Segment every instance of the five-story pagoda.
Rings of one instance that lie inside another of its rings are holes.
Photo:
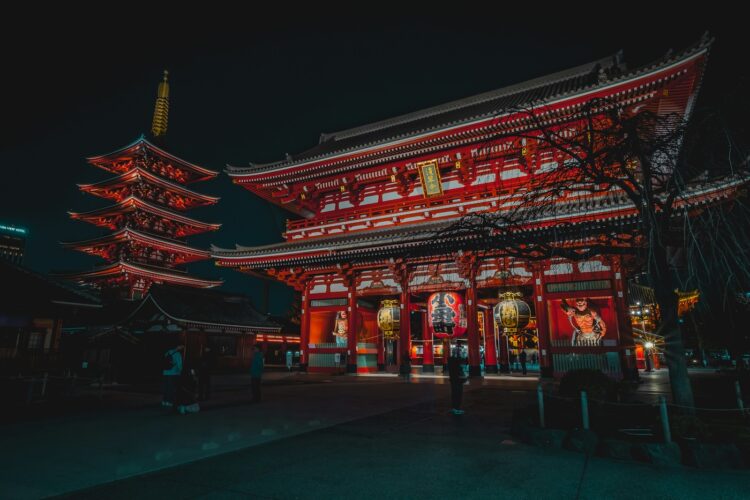
[[[209,251],[189,247],[185,242],[186,237],[207,231],[217,230],[221,224],[205,223],[182,215],[187,209],[214,204],[219,198],[204,195],[189,189],[187,185],[216,177],[217,173],[176,157],[141,136],[134,142],[116,151],[104,155],[87,158],[88,163],[117,175],[99,183],[78,185],[82,191],[112,201],[111,205],[85,213],[71,212],[70,217],[110,229],[109,234],[85,241],[62,243],[67,247],[102,257],[107,263],[90,271],[71,274],[64,277],[84,283],[89,283],[121,297],[133,299],[142,297],[152,285],[166,283],[202,288],[219,286],[222,282],[189,276],[185,268],[188,263],[209,258]],[[156,141],[162,140],[167,130],[169,87],[166,70],[159,86],[151,133]]]

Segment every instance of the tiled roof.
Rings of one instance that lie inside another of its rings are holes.
[[[453,241],[458,235],[472,240],[471,232],[462,233],[454,228],[461,219],[453,218],[447,220],[411,224],[397,228],[378,229],[328,237],[320,237],[298,242],[286,242],[256,247],[245,247],[239,246],[235,249],[223,249],[211,246],[211,255],[228,266],[234,260],[246,259],[252,261],[255,268],[272,267],[280,262],[284,265],[293,265],[312,262],[329,263],[340,263],[360,256],[377,257],[388,257],[410,249],[420,248],[420,253],[429,252],[431,246],[438,252],[443,253],[453,247],[459,249],[467,245],[467,241]],[[609,193],[596,198],[550,205],[547,211],[534,214],[531,220],[520,216],[525,231],[539,233],[554,231],[556,237],[564,237],[566,231],[574,235],[597,225],[607,226],[633,223],[638,215],[630,199],[619,193]],[[731,176],[707,181],[696,182],[685,190],[681,199],[676,202],[676,207],[695,207],[724,198],[748,181],[744,178]],[[508,212],[488,213],[488,215],[507,216]]]
[[[225,249],[214,246],[211,247],[211,255],[216,258],[241,256],[246,257],[269,254],[283,254],[289,252],[314,251],[335,251],[339,249],[368,248],[375,244],[405,242],[414,239],[422,239],[430,237],[454,223],[455,219],[449,221],[431,222],[423,224],[406,226],[399,228],[386,228],[351,234],[325,238],[325,237],[297,242],[285,242],[255,247],[248,247],[237,245],[235,249]]]
[[[56,274],[55,276],[62,279],[77,280],[75,281],[91,278],[104,278],[113,276],[117,276],[129,273],[136,276],[144,276],[154,280],[170,280],[179,283],[189,283],[193,285],[208,288],[222,285],[223,281],[197,278],[190,275],[185,272],[178,269],[157,267],[146,264],[129,262],[122,260],[106,264],[87,271],[83,271],[72,273]]]
[[[256,310],[247,296],[211,290],[202,290],[188,287],[168,286],[154,286],[148,295],[164,313],[175,319],[188,322],[278,329],[282,327]]]
[[[2,297],[0,304],[0,311],[13,315],[53,313],[60,310],[60,305],[90,307],[100,307],[101,303],[99,298],[66,284],[61,283],[25,268],[0,259],[0,282],[4,283]]]
[[[238,246],[234,250],[211,247],[211,255],[220,261],[228,262],[234,259],[250,259],[258,261],[258,267],[262,267],[264,261],[270,262],[280,259],[286,264],[304,263],[309,261],[322,262],[345,262],[348,256],[377,255],[390,255],[409,248],[426,249],[426,245],[440,247],[440,252],[455,244],[457,249],[467,243],[459,241],[448,241],[456,237],[454,230],[459,219],[454,218],[447,220],[412,224],[396,228],[379,229],[332,237],[323,237],[297,242],[286,242],[256,247],[246,247]],[[578,203],[561,204],[548,214],[539,214],[539,223],[548,218],[563,222],[566,216],[584,215],[598,209],[611,214],[615,217],[625,209],[632,207],[627,200],[604,197],[599,201],[586,202],[584,207]],[[544,229],[530,227],[530,232]],[[575,225],[575,231],[579,231],[580,225]],[[559,225],[556,230],[560,231]]]
[[[668,53],[650,64],[627,72],[620,53],[570,69],[500,89],[364,126],[329,134],[322,134],[320,144],[302,153],[289,156],[284,160],[266,164],[252,164],[248,167],[229,166],[226,171],[233,175],[253,174],[297,164],[312,160],[322,159],[337,153],[342,153],[380,144],[494,116],[505,111],[525,106],[542,104],[636,77],[687,58],[709,47],[712,40],[704,36],[697,44],[678,54]]]
[[[200,180],[213,178],[217,176],[218,172],[210,170],[177,157],[148,141],[142,134],[140,137],[131,143],[117,150],[101,155],[85,158],[90,163],[95,164],[99,162],[111,161],[119,157],[141,152],[147,150],[160,156],[167,161],[177,164],[194,172],[200,176]]]

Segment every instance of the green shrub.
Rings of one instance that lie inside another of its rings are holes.
[[[568,397],[579,397],[581,391],[586,391],[587,395],[590,400],[605,400],[610,399],[617,393],[617,387],[615,382],[599,370],[591,369],[578,369],[567,372],[560,381],[559,390],[561,395]]]
[[[692,415],[670,415],[671,432],[675,438],[687,438],[704,439],[706,435],[705,425],[700,419]]]

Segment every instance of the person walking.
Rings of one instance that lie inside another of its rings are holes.
[[[464,411],[460,409],[462,400],[463,386],[466,380],[458,353],[454,352],[448,359],[448,368],[451,387],[451,401],[452,407],[451,412],[455,415],[459,415],[464,414]]]
[[[176,390],[179,379],[182,372],[183,364],[182,353],[184,350],[184,345],[178,345],[164,352],[163,361],[163,376],[164,380],[163,385],[163,395],[162,406],[169,408],[174,407]]]
[[[261,400],[261,383],[264,366],[263,354],[259,344],[254,344],[254,351],[251,363],[251,370],[250,368],[251,379],[252,401],[258,404]]]
[[[288,371],[290,372],[292,371],[293,363],[293,352],[291,349],[286,351],[286,366]]]
[[[405,351],[402,358],[402,370],[404,378],[406,383],[410,383],[411,373],[411,362],[409,352]]]
[[[527,374],[527,353],[523,350],[522,350],[519,356],[520,365],[521,365],[522,374],[525,375]]]
[[[183,415],[189,413],[195,413],[199,411],[200,407],[196,400],[196,388],[197,384],[195,370],[186,368],[178,379],[178,386],[176,392],[175,408],[178,413]]]

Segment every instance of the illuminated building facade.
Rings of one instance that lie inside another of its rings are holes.
[[[25,250],[26,240],[28,233],[27,229],[8,224],[0,223],[0,258],[11,262],[17,265],[23,264]]]
[[[416,363],[426,373],[443,363],[451,347],[467,354],[471,375],[513,368],[524,349],[528,365],[536,364],[542,374],[559,376],[574,368],[597,368],[617,379],[635,371],[635,353],[627,295],[628,262],[619,255],[603,255],[581,262],[552,259],[540,261],[525,260],[501,253],[476,255],[456,239],[441,238],[441,232],[468,214],[508,212],[521,191],[532,188],[538,175],[564,166],[567,155],[530,138],[536,130],[518,109],[543,109],[543,126],[559,126],[558,116],[574,121],[583,104],[597,98],[615,102],[636,114],[640,109],[688,117],[701,83],[710,43],[704,40],[682,53],[668,55],[642,68],[627,70],[620,54],[530,81],[354,129],[322,135],[317,147],[274,163],[227,168],[233,183],[300,216],[288,222],[283,243],[256,247],[212,248],[217,265],[280,279],[302,294],[301,346],[303,367],[311,371],[371,372]],[[565,193],[552,202],[556,207],[554,219],[530,220],[525,228],[531,238],[566,224],[594,231],[603,224],[635,223],[639,214],[627,197],[614,191],[588,194]],[[511,327],[513,304],[492,313],[502,294],[517,293],[529,316],[522,327]],[[723,198],[725,186],[706,183],[691,194],[695,203]],[[397,335],[377,323],[379,315],[393,321],[392,302],[397,301],[400,313]]]

